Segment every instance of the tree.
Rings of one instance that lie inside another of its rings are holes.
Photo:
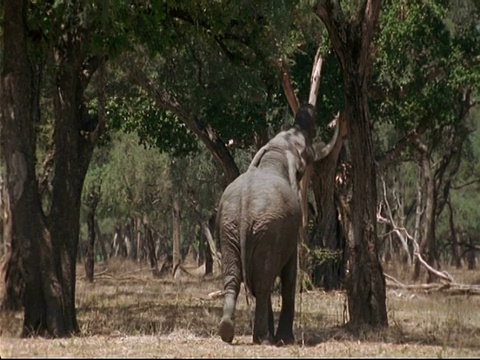
[[[40,245],[37,235],[44,226],[42,218],[38,216],[38,211],[41,207],[40,200],[36,191],[35,165],[35,130],[32,112],[33,105],[31,89],[29,85],[33,78],[27,53],[27,11],[28,1],[3,1],[4,27],[3,53],[11,54],[4,59],[1,80],[1,103],[2,107],[1,118],[1,135],[2,155],[5,160],[6,170],[4,201],[4,240],[8,244],[5,262],[2,267],[5,283],[6,292],[3,307],[7,309],[17,309],[20,305],[20,301],[25,295],[25,281],[20,277],[28,265],[23,262],[22,254],[33,251]],[[39,273],[38,268],[30,270],[28,284],[34,284]],[[8,264],[13,261],[17,263],[17,274]],[[33,209],[38,210],[27,219],[26,215]]]
[[[103,57],[103,47],[92,47],[92,43],[100,39],[100,32],[91,31],[96,27],[101,30],[104,7],[100,6],[100,12],[87,15],[92,8],[85,4],[74,4],[59,2],[52,4],[29,3],[22,0],[17,7],[11,2],[4,2],[6,24],[4,42],[5,51],[14,55],[5,63],[2,78],[2,123],[3,155],[7,161],[7,188],[9,204],[9,217],[12,224],[6,240],[11,244],[12,254],[5,267],[6,299],[7,305],[18,295],[24,309],[22,336],[44,335],[55,337],[69,336],[79,331],[75,307],[75,272],[79,227],[80,197],[85,176],[95,144],[103,130],[103,123],[88,112],[83,95]],[[39,114],[35,112],[40,92],[40,87],[31,87],[34,78],[39,75],[40,64],[46,60],[49,67],[48,80],[52,81],[50,91],[53,101],[53,132],[51,146],[46,155],[46,160],[38,178],[35,171]],[[11,291],[17,287],[23,287],[23,294]],[[18,276],[18,283],[13,283],[14,276]],[[11,111],[10,106],[14,106],[15,112]],[[30,21],[27,28],[27,16]]]
[[[382,30],[377,39],[375,66],[373,71],[372,94],[371,102],[378,136],[377,144],[378,148],[391,139],[399,142],[391,148],[403,162],[387,170],[385,166],[385,155],[378,159],[378,170],[393,183],[416,181],[408,178],[407,168],[415,167],[415,176],[418,180],[418,192],[414,189],[415,185],[409,186],[402,202],[406,205],[398,213],[407,215],[408,220],[409,209],[417,208],[415,223],[420,254],[430,266],[440,266],[438,255],[439,246],[436,234],[439,217],[448,201],[453,180],[460,168],[462,160],[466,158],[465,148],[468,144],[472,126],[468,124],[468,115],[475,104],[474,95],[478,90],[479,77],[477,56],[479,35],[472,4],[465,2],[462,6],[441,2],[429,1],[407,4],[386,0],[381,16]],[[420,263],[415,259],[414,281],[420,276]],[[429,272],[427,281],[432,281],[433,273]],[[471,11],[465,11],[470,6]]]
[[[383,327],[388,325],[386,306],[386,297],[385,280],[377,252],[376,213],[377,197],[375,168],[372,144],[371,126],[368,108],[368,100],[367,83],[372,60],[370,59],[372,41],[374,37],[380,10],[380,0],[367,0],[360,2],[358,8],[348,12],[344,11],[338,2],[326,0],[316,2],[315,11],[327,28],[331,42],[342,68],[344,90],[345,112],[349,137],[348,142],[352,165],[353,191],[351,205],[351,231],[347,236],[347,266],[346,287],[348,300],[349,322],[352,326],[370,325],[376,327]]]

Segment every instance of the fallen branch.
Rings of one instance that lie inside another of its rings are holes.
[[[212,292],[207,295],[209,299],[215,299],[223,297],[225,295],[225,291],[223,290],[217,290]]]
[[[447,281],[447,283],[458,284],[451,274],[445,271],[439,271],[430,266],[421,256],[420,253],[416,252],[413,255],[417,257],[419,261],[427,270],[443,280]]]
[[[404,284],[399,281],[392,276],[384,273],[386,280],[386,284],[387,288],[394,289],[399,289],[411,291],[420,291],[428,293],[435,292],[440,292],[445,293],[449,295],[480,295],[480,285],[472,285],[447,282],[445,283],[414,284]]]

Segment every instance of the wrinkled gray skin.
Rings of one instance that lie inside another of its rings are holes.
[[[309,134],[297,125],[289,130],[279,133],[257,153],[247,171],[241,175],[227,187],[221,197],[218,209],[216,224],[216,233],[220,240],[222,255],[225,297],[223,313],[218,332],[224,342],[231,343],[234,337],[234,313],[241,282],[245,283],[247,289],[255,298],[255,307],[253,331],[253,343],[288,344],[294,343],[293,326],[295,306],[295,293],[297,266],[297,242],[301,221],[301,204],[299,183],[307,164],[313,161],[314,154]],[[274,319],[271,300],[271,292],[276,276],[280,276],[282,302],[280,315],[276,334],[274,330]]]

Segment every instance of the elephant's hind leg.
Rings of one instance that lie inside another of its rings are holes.
[[[234,314],[239,290],[239,286],[232,289],[226,290],[223,311],[223,315],[218,329],[218,333],[224,342],[231,343],[234,337]]]
[[[223,315],[218,329],[218,333],[224,342],[231,343],[234,337],[234,313],[235,311],[237,298],[240,290],[240,286],[242,279],[241,264],[238,246],[233,242],[224,242],[222,249],[222,254],[224,254],[223,264],[224,282],[224,288],[225,292],[224,299]]]
[[[295,291],[297,267],[297,256],[295,253],[283,268],[281,272],[281,290],[282,300],[281,311],[279,319],[279,322],[275,339],[277,345],[285,345],[294,343],[293,326],[295,307]]]
[[[255,311],[253,331],[253,342],[256,344],[274,344],[273,321],[273,314],[270,295],[271,294],[263,292],[256,295]]]

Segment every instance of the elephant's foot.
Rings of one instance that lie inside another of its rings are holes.
[[[222,318],[222,319],[220,323],[218,333],[221,337],[223,341],[227,343],[231,343],[233,341],[234,335],[234,325],[233,321],[229,318]]]
[[[290,345],[295,343],[295,340],[293,334],[277,334],[277,335],[275,338],[275,342],[276,346],[281,346]]]
[[[274,337],[269,335],[267,336],[261,337],[254,335],[253,338],[253,342],[254,344],[265,345],[274,345],[275,343]]]
[[[275,344],[278,347],[280,347],[288,345],[294,344],[294,339],[284,339],[286,340],[281,339],[279,340],[277,340]]]

